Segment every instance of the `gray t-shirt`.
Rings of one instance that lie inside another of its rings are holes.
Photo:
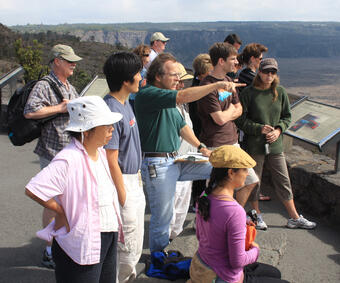
[[[119,149],[118,162],[120,167],[123,174],[136,174],[140,168],[142,159],[139,133],[137,123],[132,109],[128,101],[123,105],[113,97],[110,95],[105,95],[104,100],[107,104],[112,112],[117,112],[122,114],[123,116],[122,120],[114,124],[114,130],[112,134],[112,138],[106,146],[103,147],[106,149]]]

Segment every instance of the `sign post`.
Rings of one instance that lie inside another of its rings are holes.
[[[340,161],[340,140],[337,144],[336,154],[335,167],[335,173],[338,173],[340,170],[340,163],[339,165]]]

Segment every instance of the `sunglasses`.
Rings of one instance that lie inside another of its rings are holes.
[[[59,59],[65,61],[70,64],[74,63],[76,62],[69,61],[61,57],[58,57]]]
[[[147,54],[142,54],[143,57],[147,57],[151,54],[149,53]]]
[[[267,69],[260,71],[265,74],[269,74],[269,73],[273,75],[277,74],[277,70],[273,69]]]

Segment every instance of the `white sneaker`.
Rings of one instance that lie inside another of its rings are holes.
[[[298,219],[294,219],[290,218],[288,221],[286,226],[289,228],[293,229],[297,228],[308,229],[313,229],[316,227],[316,223],[314,222],[312,222],[306,219],[301,215],[300,215]]]
[[[258,214],[257,216],[257,220],[256,229],[261,230],[267,230],[268,227],[267,226],[265,222],[264,222],[261,214]]]

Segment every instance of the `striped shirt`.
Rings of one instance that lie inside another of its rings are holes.
[[[246,87],[252,84],[254,77],[255,79],[256,73],[254,72],[249,68],[246,68],[242,70],[239,75],[238,80],[239,83],[246,83],[247,85]],[[240,94],[245,87],[239,87],[239,92]]]
[[[62,113],[55,118],[45,123],[42,129],[41,135],[34,152],[41,157],[52,160],[59,151],[70,142],[70,137],[68,133],[64,131],[69,121],[69,113]],[[43,107],[56,105],[61,103],[61,101],[51,88],[48,82],[44,81],[37,82],[29,96],[24,110],[24,114],[35,112],[43,108]],[[67,81],[66,85],[61,82],[53,72],[46,76],[44,76],[54,81],[59,89],[64,98],[70,100],[78,97],[78,94],[73,86]]]

